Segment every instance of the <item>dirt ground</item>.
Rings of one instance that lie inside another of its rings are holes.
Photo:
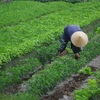
[[[68,78],[63,82],[62,82],[55,87],[52,91],[47,92],[47,94],[46,94],[43,96],[42,96],[41,100],[73,100],[73,94],[74,90],[79,89],[83,87],[85,87],[83,86],[87,83],[88,79],[92,77],[92,76],[85,75],[73,74],[72,76]],[[100,70],[100,55],[98,56],[92,60],[92,61],[87,64],[87,65],[91,67],[92,71]]]

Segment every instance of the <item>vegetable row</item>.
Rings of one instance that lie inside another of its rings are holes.
[[[66,6],[64,10],[62,7],[62,10],[58,11],[57,11],[54,13],[47,14],[39,18],[34,18],[34,19],[27,22],[23,22],[18,24],[19,25],[5,27],[0,30],[0,39],[1,43],[0,48],[0,55],[1,53],[0,60],[0,65],[1,65],[10,61],[15,57],[19,57],[19,56],[29,52],[32,51],[33,47],[40,45],[51,43],[52,41],[56,39],[56,37],[61,36],[61,34],[63,31],[63,29],[66,25],[71,24],[77,24],[83,27],[91,23],[95,20],[97,20],[100,16],[99,8],[100,4],[100,3],[91,3],[90,2],[86,3],[78,4]],[[98,7],[98,11],[97,9]],[[88,9],[85,9],[86,8]]]

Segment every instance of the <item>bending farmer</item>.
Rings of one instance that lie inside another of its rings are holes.
[[[64,32],[62,36],[62,41],[59,51],[60,54],[65,50],[67,45],[70,40],[71,44],[71,48],[73,51],[75,59],[76,59],[80,58],[80,54],[78,53],[82,50],[80,49],[83,48],[88,42],[88,36],[83,32],[79,26],[75,25],[68,25],[70,26],[66,26],[64,29]]]

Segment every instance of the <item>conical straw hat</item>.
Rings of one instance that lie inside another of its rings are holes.
[[[84,47],[88,42],[88,37],[85,33],[81,31],[78,31],[74,33],[73,34],[71,38],[71,40],[74,46],[75,45],[77,47]]]

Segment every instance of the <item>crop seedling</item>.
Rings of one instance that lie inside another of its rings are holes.
[[[78,90],[77,89],[74,93],[75,100],[89,100],[90,97],[95,94],[99,92],[100,91],[100,87],[99,89],[98,84],[96,80],[94,79],[89,79],[88,82],[87,86],[82,89]]]
[[[93,73],[90,67],[86,66],[85,67],[79,70],[78,73],[81,74],[91,75]]]

